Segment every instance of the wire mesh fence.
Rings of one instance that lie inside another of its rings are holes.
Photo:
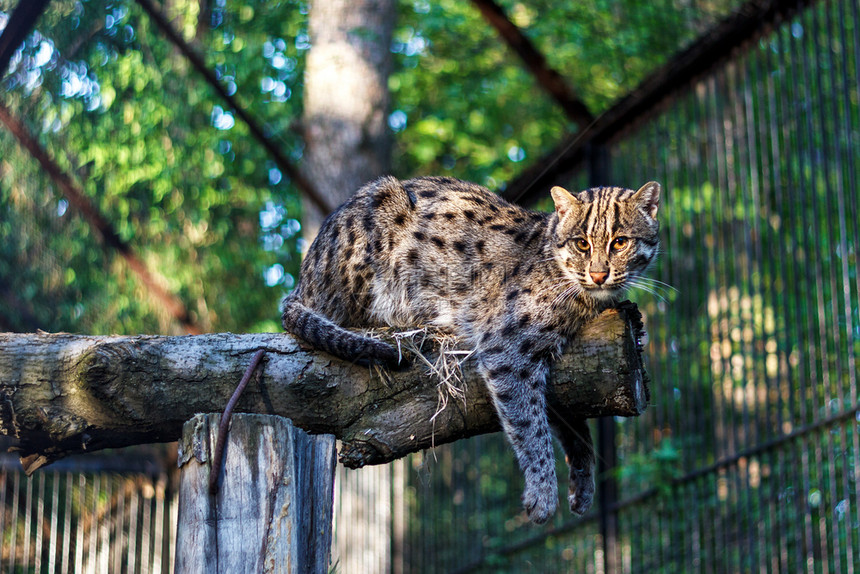
[[[853,571],[858,561],[858,435],[857,416],[858,290],[856,253],[858,246],[858,65],[858,3],[819,3],[786,22],[739,57],[700,82],[666,111],[613,146],[612,170],[623,180],[652,177],[655,169],[669,191],[665,209],[665,254],[657,277],[678,289],[664,294],[669,301],[643,297],[641,304],[650,320],[652,391],[656,403],[642,419],[624,424],[627,443],[618,449],[622,461],[646,452],[672,451],[667,493],[627,507],[618,515],[631,520],[656,505],[670,511],[672,526],[666,530],[672,552],[655,562],[668,570],[694,564],[718,571]],[[639,490],[629,472],[620,485],[629,497]],[[638,558],[624,566],[638,572]]]
[[[815,4],[780,25],[650,115],[607,144],[609,183],[633,187],[653,179],[663,182],[663,250],[650,291],[631,294],[646,316],[652,403],[643,417],[615,420],[614,455],[618,464],[610,476],[619,494],[604,510],[614,525],[601,529],[598,513],[578,524],[561,517],[546,532],[516,528],[505,534],[505,520],[476,527],[484,534],[463,571],[648,572],[854,572],[860,569],[860,436],[857,386],[860,327],[857,251],[860,246],[860,153],[860,11],[856,0]],[[416,546],[415,572],[457,570],[442,554],[427,553]],[[446,456],[462,463],[471,459],[475,446],[455,445]],[[436,500],[415,507],[458,505],[449,489],[441,488]],[[482,445],[482,456],[504,461],[505,449]],[[585,166],[571,187],[582,188],[591,179]],[[517,493],[519,480],[511,469],[507,488]],[[475,497],[491,501],[479,486]],[[518,509],[510,503],[507,516],[517,516]],[[444,483],[444,469],[432,481]]]
[[[634,186],[656,178],[666,189],[661,209],[663,249],[651,293],[631,293],[646,316],[652,404],[641,418],[613,420],[615,468],[601,477],[614,483],[618,496],[581,520],[560,513],[553,524],[539,529],[526,523],[518,497],[523,480],[501,436],[478,437],[412,457],[391,467],[345,478],[361,491],[367,481],[385,485],[385,496],[359,509],[374,529],[352,521],[337,523],[338,571],[445,572],[853,572],[860,570],[860,418],[857,383],[860,348],[860,213],[860,1],[817,2],[762,35],[725,64],[699,76],[695,83],[605,145],[609,183]],[[30,478],[0,469],[2,572],[169,571],[175,508],[160,476],[54,472],[50,468]],[[585,165],[567,184],[570,189],[586,188],[593,178]],[[337,505],[356,507],[360,502],[337,497]]]

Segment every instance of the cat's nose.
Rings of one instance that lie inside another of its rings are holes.
[[[606,281],[608,274],[607,272],[590,272],[590,276],[593,281],[596,285],[603,285]]]

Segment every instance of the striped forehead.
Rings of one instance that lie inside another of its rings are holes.
[[[580,193],[579,198],[586,202],[582,214],[581,226],[584,233],[590,237],[613,236],[622,225],[622,203],[634,193],[632,190],[615,187],[601,187],[587,190]]]

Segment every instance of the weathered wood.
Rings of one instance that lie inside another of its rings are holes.
[[[207,573],[275,573],[296,574],[328,572],[331,542],[332,504],[334,473],[335,441],[332,435],[310,436],[294,426],[285,418],[271,415],[236,415],[232,419],[219,479],[221,487],[215,497],[208,494],[209,479],[220,414],[196,415],[184,425],[179,451],[180,478],[176,560],[176,574]]]
[[[463,372],[463,399],[451,397],[441,411],[439,381],[417,360],[409,370],[381,376],[381,372],[349,364],[309,348],[288,334],[104,337],[57,334],[0,334],[0,433],[16,437],[24,468],[29,472],[66,455],[107,448],[179,439],[183,423],[198,413],[221,411],[256,350],[266,349],[259,381],[247,387],[236,411],[283,415],[308,432],[333,434],[343,442],[339,460],[351,467],[384,463],[430,446],[500,429],[486,388],[473,365],[467,362]],[[643,336],[638,310],[632,305],[606,312],[589,325],[554,366],[550,388],[550,407],[562,413],[583,417],[639,415],[646,407],[647,392],[639,342]]]

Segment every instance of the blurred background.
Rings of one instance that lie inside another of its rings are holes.
[[[501,435],[476,437],[375,468],[338,472],[333,563],[337,572],[854,572],[860,570],[860,415],[857,390],[860,320],[857,250],[860,243],[860,3],[856,0],[821,2],[659,0],[509,1],[262,2],[242,0],[53,0],[33,23],[0,78],[0,331],[108,334],[281,331],[276,304],[295,285],[301,254],[324,212],[376,175],[445,175],[478,182],[513,200],[543,209],[549,186],[663,184],[662,252],[653,292],[631,292],[646,318],[651,403],[644,416],[595,422],[600,442],[600,500],[583,520],[562,512],[547,527],[530,526],[520,508],[521,475]],[[176,513],[175,451],[167,444],[65,459],[25,477],[14,455],[0,457],[0,572],[171,572]],[[17,3],[0,0],[0,54]]]

